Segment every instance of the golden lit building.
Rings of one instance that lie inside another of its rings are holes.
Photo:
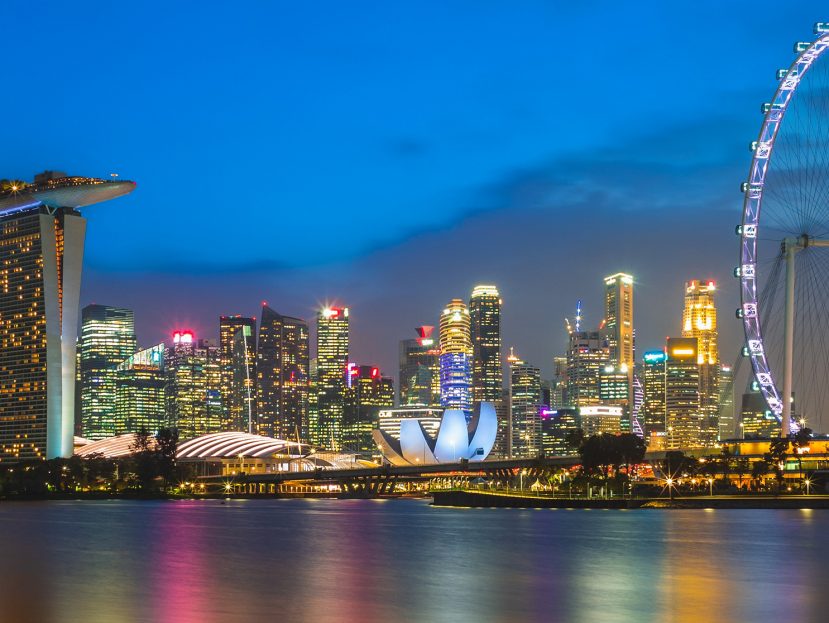
[[[622,401],[615,403],[623,406],[626,412],[622,423],[623,430],[630,431],[629,420],[632,407],[634,362],[634,313],[633,290],[634,280],[631,275],[624,273],[618,273],[605,278],[605,315],[603,332],[607,340],[609,355],[609,364],[618,369],[626,368],[628,376],[628,389],[626,398]]]
[[[701,431],[703,445],[714,445],[719,438],[720,366],[718,348],[717,313],[714,298],[717,284],[711,280],[691,280],[685,283],[685,290],[682,331],[682,338],[696,338],[698,343],[697,360],[699,366]]]
[[[256,395],[256,319],[239,315],[220,316],[219,339],[221,378],[221,396],[223,407],[223,416],[222,431],[241,431],[254,432],[252,424],[256,421],[255,407]]]
[[[669,448],[692,448],[704,445],[701,430],[701,420],[699,392],[699,367],[697,362],[698,350],[696,338],[667,338],[667,359],[665,365],[665,396],[667,444]]]
[[[439,359],[441,390],[441,406],[459,409],[468,410],[472,409],[472,372],[471,368],[473,351],[471,336],[471,323],[469,311],[465,303],[460,299],[452,299],[441,314],[439,326],[439,340],[441,352]]]

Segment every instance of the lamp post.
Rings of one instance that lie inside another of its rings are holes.
[[[672,502],[673,498],[673,482],[674,482],[673,478],[669,477],[666,479],[666,483],[668,487],[669,491],[669,498]]]
[[[713,497],[713,485],[714,479],[710,477],[708,478],[709,488],[709,493],[710,497]]]

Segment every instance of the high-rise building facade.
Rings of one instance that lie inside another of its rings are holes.
[[[300,319],[279,314],[266,305],[262,311],[257,349],[257,396],[258,432],[262,435],[297,441],[308,442],[309,420],[309,333],[307,323]]]
[[[82,436],[92,440],[97,440],[115,435],[123,427],[119,422],[116,406],[116,390],[117,368],[122,362],[135,353],[137,347],[134,325],[134,314],[132,310],[94,304],[84,307],[81,314],[80,357],[81,406]]]
[[[256,419],[255,409],[256,393],[256,319],[239,315],[220,316],[219,329],[220,364],[221,370],[221,398],[223,402],[223,419],[222,430],[254,432]]]
[[[400,341],[399,350],[399,405],[404,406],[411,406],[418,405],[437,408],[440,404],[440,366],[439,362],[440,348],[433,334],[435,328],[431,326],[422,326],[415,329],[419,337]]]
[[[683,337],[696,338],[698,345],[697,361],[699,366],[701,431],[703,445],[713,446],[719,438],[719,425],[720,365],[718,347],[717,312],[714,299],[716,290],[715,282],[711,280],[692,280],[685,283],[685,290],[682,332]]]
[[[600,376],[603,369],[610,364],[609,353],[606,338],[599,332],[571,332],[569,336],[569,343],[566,367],[566,383],[564,395],[564,401],[567,406],[576,407],[600,404]]]
[[[348,452],[352,452],[369,457],[375,450],[375,444],[372,438],[372,431],[379,427],[379,415],[381,410],[393,407],[394,401],[393,379],[382,375],[378,367],[352,364],[348,364],[347,369],[343,420],[342,449]]]
[[[664,434],[666,427],[666,405],[665,401],[666,381],[666,365],[667,355],[664,350],[648,350],[643,355],[643,377],[644,403],[642,411],[643,415],[642,420],[646,442],[655,434]]]
[[[581,424],[578,409],[572,408],[564,408],[548,409],[542,408],[540,413],[541,431],[541,449],[545,456],[572,456],[578,454],[578,448],[573,447],[570,442],[570,435],[580,428]]]
[[[34,184],[14,182],[0,188],[0,461],[72,456],[75,425],[75,399],[80,286],[86,222],[77,209],[131,192],[136,185],[131,182],[111,183],[90,178],[70,177],[54,171],[35,176]]]
[[[618,273],[605,278],[605,320],[604,331],[607,337],[610,363],[618,367],[625,365],[632,376],[634,364],[633,283],[633,276],[623,273]]]
[[[731,365],[720,364],[719,381],[719,416],[718,420],[719,436],[720,440],[734,439],[737,434],[735,424],[734,393],[734,386],[733,369]]]
[[[698,350],[696,338],[668,338],[665,381],[666,425],[668,447],[685,449],[704,446],[701,427],[702,417],[700,412]]]
[[[220,389],[216,386],[221,380],[220,350],[216,345],[206,341],[197,342],[192,332],[188,330],[174,332],[172,346],[166,349],[164,359],[167,378],[166,392],[167,412],[167,422],[169,426],[178,429],[180,439],[185,440],[221,430],[223,413]]]
[[[474,403],[501,401],[503,394],[503,370],[501,354],[501,313],[502,301],[496,286],[490,285],[477,285],[473,289],[469,303],[470,330],[472,345],[472,398]]]
[[[510,385],[509,390],[512,436],[512,456],[518,458],[531,458],[539,455],[541,451],[541,386],[540,369],[521,360],[512,353],[507,359],[510,372]]]
[[[345,390],[345,377],[349,354],[349,308],[327,307],[319,311],[317,318],[316,341],[317,347],[315,397],[316,401],[315,420],[311,422],[311,443],[334,450],[340,450],[342,442]]]
[[[746,439],[759,438],[774,438],[780,436],[780,424],[774,415],[769,409],[764,397],[760,391],[751,389],[742,395],[740,418],[741,437]]]
[[[154,434],[160,429],[167,426],[166,388],[167,380],[164,364],[165,347],[163,343],[135,353],[119,364],[116,369],[115,434],[135,433],[144,430]]]
[[[441,406],[469,411],[472,407],[472,368],[472,353],[471,330],[469,311],[461,299],[452,299],[442,313],[440,319],[440,368]]]

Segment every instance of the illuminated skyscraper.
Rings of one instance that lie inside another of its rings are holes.
[[[392,378],[382,376],[378,367],[352,364],[348,364],[347,369],[344,408],[342,442],[342,449],[348,452],[352,452],[369,457],[376,449],[376,445],[372,438],[372,431],[379,427],[379,414],[381,410],[393,407],[394,399],[394,391]]]
[[[159,344],[153,347],[135,353],[117,366],[115,383],[116,387],[115,412],[115,434],[135,433],[143,429],[153,433],[167,426],[165,389],[167,381],[164,365],[165,344]]]
[[[632,376],[634,366],[633,283],[633,277],[623,273],[618,273],[605,278],[605,320],[604,331],[607,337],[610,363],[618,367],[625,365]]]
[[[237,315],[232,316],[220,316],[220,336],[221,396],[223,403],[223,418],[222,431],[254,431],[256,419],[255,409],[256,393],[256,346],[255,342],[256,332],[256,319]]]
[[[669,338],[667,342],[667,352],[665,384],[666,419],[668,447],[684,449],[703,446],[703,438],[701,427],[702,416],[700,412],[698,352],[696,338]]]
[[[570,332],[567,357],[565,402],[566,406],[577,407],[601,404],[599,383],[601,371],[610,364],[608,347],[606,339],[598,332],[580,332]]]
[[[605,318],[604,333],[607,338],[610,363],[617,369],[626,369],[628,376],[628,394],[626,399],[620,403],[624,408],[624,415],[622,421],[623,430],[630,431],[630,411],[632,407],[634,363],[634,330],[633,317],[634,313],[633,298],[633,276],[623,273],[618,273],[605,278]]]
[[[539,368],[526,363],[511,353],[507,359],[510,372],[510,406],[512,430],[512,456],[518,458],[531,458],[539,455],[541,451],[541,381]]]
[[[184,330],[173,333],[173,345],[166,350],[164,358],[167,380],[166,393],[168,426],[178,429],[180,438],[184,440],[221,430],[223,413],[220,397],[220,391],[217,385],[221,379],[220,353],[218,347],[208,341],[196,342],[192,331]]]
[[[401,340],[399,348],[399,377],[400,381],[399,400],[401,406],[412,405],[419,405],[435,407],[440,406],[440,369],[439,364],[440,348],[433,336],[434,326],[422,326],[415,329],[419,337],[413,339]]]
[[[721,364],[719,378],[719,440],[733,439],[738,435],[735,429],[734,408],[734,386],[733,371],[732,366]]]
[[[643,380],[644,390],[643,422],[646,442],[650,439],[652,434],[663,434],[666,429],[666,405],[665,401],[666,383],[666,365],[667,355],[664,350],[653,350],[644,352],[643,358],[644,362]]]
[[[697,359],[699,367],[701,428],[702,442],[709,447],[717,442],[719,435],[719,401],[720,387],[719,378],[720,366],[718,348],[717,315],[714,297],[717,289],[713,280],[692,280],[685,283],[685,294],[682,331],[682,336],[696,338],[699,344]]]
[[[471,340],[469,311],[461,299],[452,299],[442,313],[440,319],[440,365],[441,405],[448,408],[455,408],[470,411],[472,406],[471,383],[472,344]]]
[[[309,380],[309,333],[307,323],[300,319],[280,315],[267,306],[263,306],[257,349],[258,401],[257,409],[259,434],[283,439],[307,441],[309,424],[308,415]]]
[[[472,398],[475,403],[486,401],[495,403],[503,398],[503,370],[501,356],[501,311],[502,301],[495,285],[479,285],[474,287],[469,304],[470,329],[473,355],[472,362]]]
[[[118,434],[120,428],[116,414],[116,388],[117,366],[136,352],[136,339],[134,327],[134,314],[132,310],[94,304],[83,308],[80,342],[81,415],[83,436],[94,441]]]
[[[86,222],[77,209],[129,193],[136,187],[133,182],[111,182],[90,178],[71,177],[55,172],[46,172],[35,177],[34,184],[4,180],[0,185],[0,461],[72,456],[75,424],[76,357],[80,286]]]
[[[317,318],[316,343],[317,347],[316,368],[316,421],[311,422],[311,443],[333,450],[340,450],[342,442],[345,391],[345,376],[349,355],[349,308],[327,307],[319,311]]]
[[[772,412],[770,411],[763,395],[758,390],[750,390],[742,395],[740,418],[741,437],[746,439],[757,438],[775,438],[780,436],[780,424]]]

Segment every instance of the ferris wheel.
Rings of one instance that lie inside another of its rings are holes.
[[[753,155],[748,178],[740,187],[745,196],[741,225],[736,229],[740,239],[740,264],[734,271],[740,281],[741,305],[736,314],[742,320],[746,338],[743,354],[751,359],[755,389],[762,392],[771,414],[781,423],[781,436],[787,436],[804,424],[824,432],[829,428],[829,52],[829,23],[815,24],[815,41],[795,43],[796,58],[789,68],[777,71],[778,87],[771,101],[762,105],[763,121],[758,139],[750,144]],[[826,411],[826,426],[821,420]]]

